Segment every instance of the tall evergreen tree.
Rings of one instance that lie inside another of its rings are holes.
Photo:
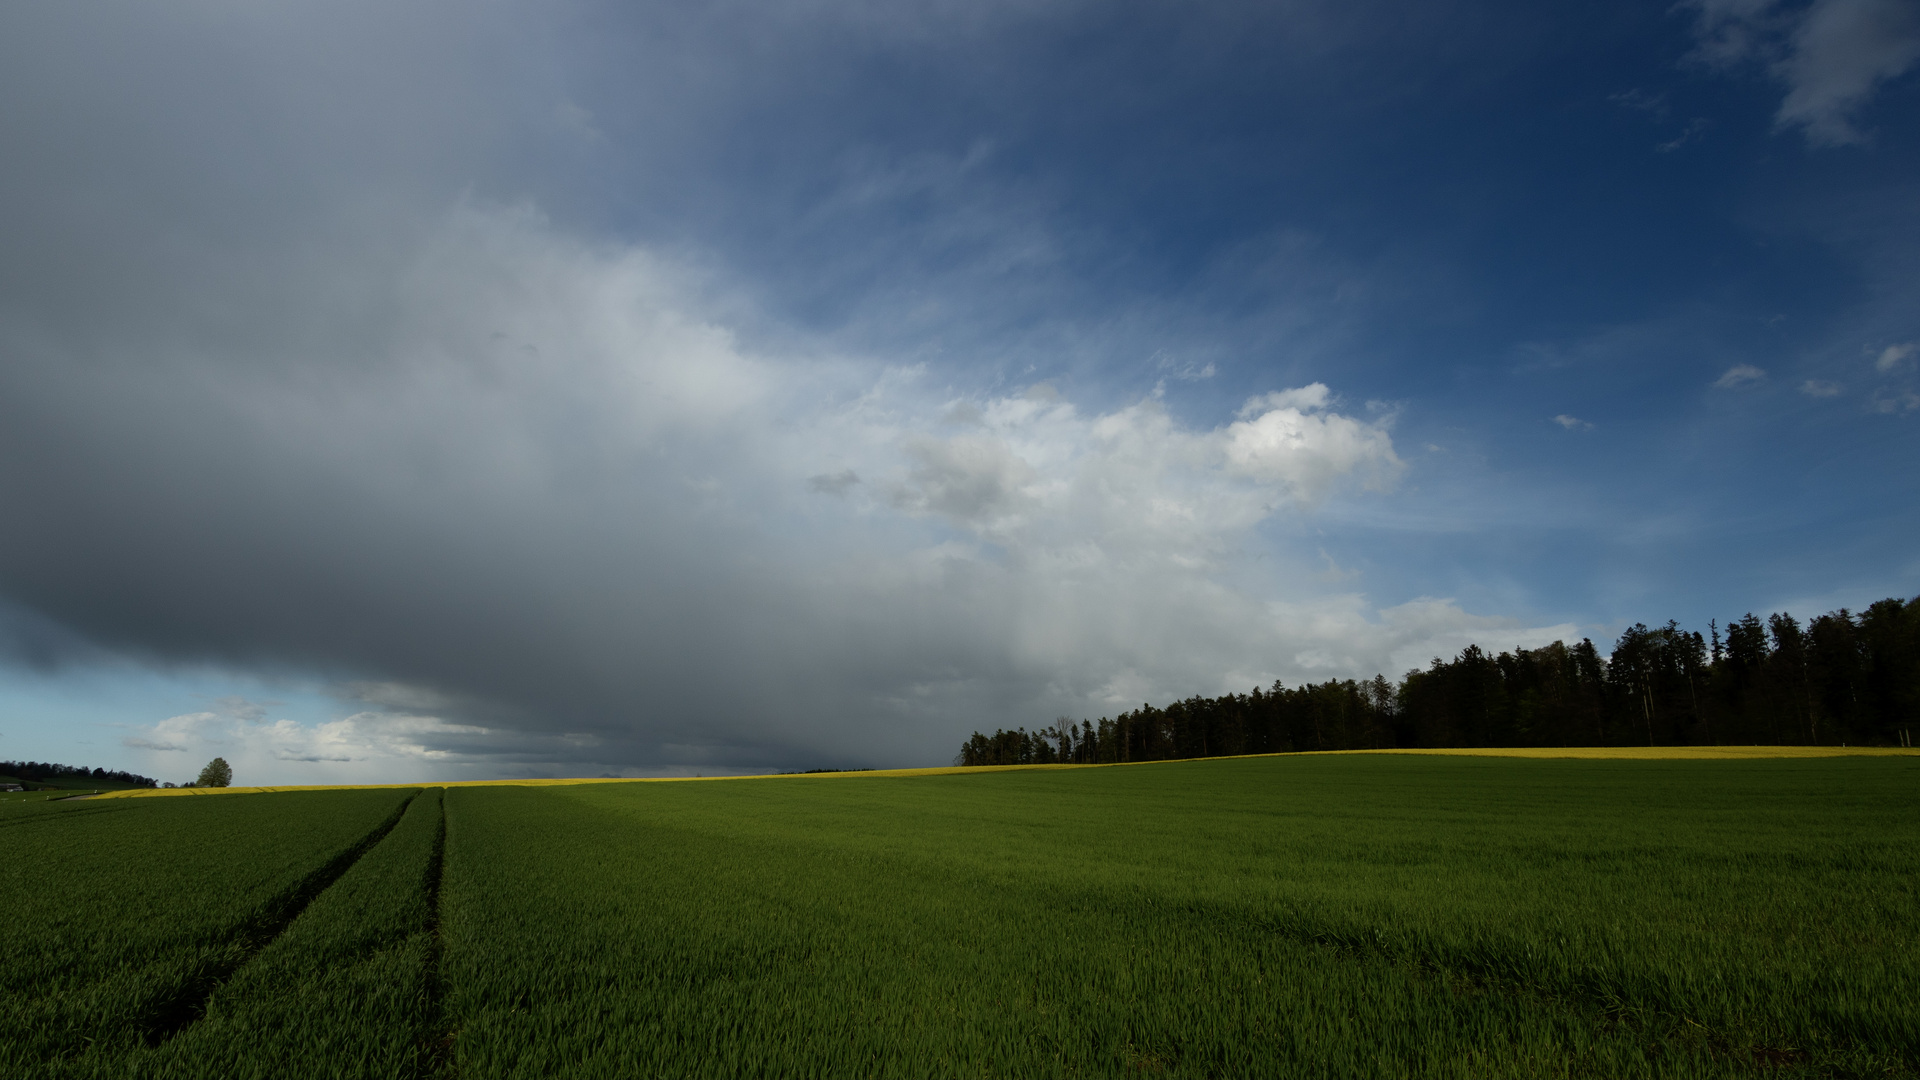
[[[1814,718],[1809,677],[1808,649],[1804,634],[1797,620],[1787,613],[1777,613],[1770,616],[1768,622],[1773,646],[1769,659],[1770,681],[1782,696],[1775,706],[1783,717],[1783,729],[1797,728],[1805,732],[1809,744],[1820,743],[1818,727]]]

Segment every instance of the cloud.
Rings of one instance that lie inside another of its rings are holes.
[[[218,709],[171,716],[121,739],[125,747],[185,756],[190,769],[204,757],[224,756],[235,769],[237,783],[268,783],[291,774],[318,782],[348,778],[444,778],[497,775],[497,766],[508,761],[524,769],[526,761],[550,760],[556,751],[577,756],[577,740],[529,738],[448,721],[440,717],[366,710],[314,724],[301,724],[289,719],[234,715],[231,710]],[[179,766],[177,761],[161,760],[147,767],[162,771]]]
[[[227,695],[214,701],[214,714],[250,723],[256,723],[265,719],[269,710],[279,702],[256,702],[238,695]]]
[[[1210,430],[1182,428],[1153,397],[1109,413],[1087,417],[1049,388],[942,410],[947,416],[967,415],[971,430],[943,438],[914,433],[901,444],[907,467],[889,486],[890,505],[916,516],[934,516],[996,543],[1099,543],[1124,535],[1141,536],[1149,523],[1168,531],[1152,534],[1171,544],[1207,543],[1196,534],[1223,534],[1252,525],[1283,503],[1307,508],[1323,500],[1343,481],[1378,489],[1402,469],[1384,425],[1329,412],[1330,390],[1319,383],[1251,398],[1232,424]]]
[[[1665,117],[1670,110],[1664,94],[1644,91],[1638,88],[1635,88],[1609,95],[1608,100],[1625,108],[1648,113],[1657,119]]]
[[[1688,6],[1696,12],[1694,57],[1713,66],[1729,66],[1778,49],[1774,40],[1787,20],[1775,10],[1780,0],[1694,0]]]
[[[1288,410],[1299,412],[1311,412],[1326,408],[1331,400],[1331,392],[1325,384],[1316,382],[1300,388],[1273,392],[1249,399],[1240,409],[1239,416],[1243,420],[1256,415],[1273,411]]]
[[[843,497],[853,486],[861,482],[860,477],[851,468],[832,474],[818,474],[807,478],[808,490],[818,493]]]
[[[1776,116],[1781,126],[1799,126],[1814,145],[1842,145],[1864,141],[1865,135],[1854,127],[1849,116],[1869,99],[1879,83],[1902,75],[1920,59],[1920,9],[1908,0],[1820,0],[1810,8],[1794,34],[1790,54],[1775,67],[1790,89]]]
[[[1362,477],[1366,486],[1379,491],[1390,487],[1403,468],[1384,425],[1326,412],[1331,395],[1325,384],[1318,383],[1250,399],[1240,411],[1241,418],[1225,430],[1225,456],[1232,472],[1282,487],[1292,498],[1309,505],[1322,500],[1337,480],[1350,474]]]
[[[1020,526],[1022,511],[1039,509],[1037,474],[1004,438],[989,434],[968,434],[944,440],[921,437],[910,439],[905,450],[912,464],[906,479],[894,486],[892,502],[912,515],[937,514],[962,527],[985,533],[1005,532]]]
[[[1874,412],[1885,414],[1902,414],[1920,409],[1920,393],[1909,391],[1885,392],[1875,395],[1870,406]]]
[[[1084,714],[1129,698],[1218,692],[1283,678],[1371,674],[1409,639],[1356,595],[1320,596],[1321,545],[1252,561],[1255,528],[1344,499],[1385,497],[1403,469],[1386,422],[1344,414],[1322,382],[1258,395],[1218,425],[1184,425],[1155,397],[1088,412],[1050,386],[956,398],[916,368],[835,356],[773,356],[745,349],[684,283],[698,276],[640,247],[582,242],[527,207],[457,204],[409,245],[280,276],[281,287],[311,296],[322,282],[355,281],[358,295],[290,346],[251,320],[281,297],[208,328],[135,322],[96,336],[84,355],[61,333],[0,320],[14,362],[0,372],[0,460],[44,464],[0,471],[0,495],[19,511],[0,557],[0,589],[103,648],[168,663],[226,662],[358,674],[339,690],[350,711],[319,725],[275,718],[271,704],[238,699],[134,733],[129,745],[243,753],[261,763],[477,767],[513,758],[557,771],[784,766],[820,760],[929,761],[981,718]]]
[[[1166,372],[1174,378],[1183,381],[1198,381],[1210,379],[1216,376],[1218,367],[1212,362],[1198,363],[1191,360],[1185,360],[1167,353],[1163,349],[1155,358],[1155,364],[1158,369]]]
[[[1318,551],[1325,569],[1315,576],[1319,580],[1334,583],[1339,583],[1359,578],[1362,572],[1356,568],[1344,568],[1323,548]]]
[[[1593,429],[1594,425],[1590,422],[1581,419],[1568,414],[1558,414],[1552,420],[1567,430],[1572,431]]]
[[[556,106],[554,112],[555,122],[562,128],[578,138],[590,144],[606,143],[606,136],[595,123],[593,115],[588,110],[569,100]]]
[[[1809,379],[1802,383],[1799,389],[1803,395],[1816,398],[1828,398],[1837,396],[1842,393],[1843,387],[1837,383],[1826,381]]]
[[[80,633],[0,595],[0,663],[42,672],[53,672],[72,665],[109,662],[113,655]]]
[[[125,747],[166,752],[183,752],[202,741],[201,730],[210,725],[218,723],[222,718],[212,711],[170,717],[137,734],[124,737],[121,742]]]
[[[183,743],[171,742],[156,738],[131,736],[123,739],[122,744],[128,748],[137,749],[144,749],[162,752],[174,752],[185,751],[188,747]]]
[[[1450,659],[1473,643],[1492,653],[1542,646],[1556,640],[1574,642],[1585,636],[1575,624],[1530,627],[1510,619],[1468,615],[1450,599],[1420,598],[1368,616],[1358,604],[1320,604],[1311,609],[1289,608],[1288,615],[1310,621],[1321,634],[1321,642],[1307,647],[1293,658],[1305,669],[1333,673],[1347,670],[1364,655],[1363,666],[1373,666],[1392,677],[1427,667],[1432,659]]]
[[[1657,145],[1656,150],[1662,153],[1670,153],[1686,145],[1709,126],[1709,122],[1703,118],[1695,118],[1686,125],[1680,133],[1673,138]]]
[[[1626,108],[1647,114],[1654,122],[1664,121],[1671,110],[1664,94],[1647,92],[1636,88],[1630,90],[1609,95],[1608,101]],[[1655,146],[1657,152],[1668,153],[1681,148],[1709,126],[1709,120],[1697,117],[1687,123],[1677,135]]]
[[[1079,194],[1033,181],[1028,154],[977,136],[971,112],[902,142],[877,113],[845,117],[875,95],[840,76],[878,40],[909,40],[946,64],[955,38],[1032,26],[1034,5],[852,6],[790,16],[642,4],[620,28],[634,51],[550,52],[542,8],[350,3],[272,6],[240,20],[221,8],[10,6],[0,19],[0,132],[13,152],[0,176],[0,506],[0,646],[11,661],[74,671],[105,662],[284,673],[332,685],[331,711],[299,721],[268,700],[211,701],[126,733],[129,746],[172,760],[224,754],[248,778],[554,773],[943,761],[966,730],[1286,680],[1372,674],[1454,649],[1470,635],[1541,641],[1565,629],[1482,618],[1445,599],[1387,607],[1322,574],[1355,557],[1313,525],[1400,495],[1392,410],[1344,408],[1328,384],[1274,376],[1237,412],[1074,379],[1148,325],[1169,382],[1217,376],[1219,308],[1135,315],[1142,236],[1062,212]],[[1262,350],[1325,335],[1275,295],[1348,310],[1368,275],[1264,214],[1262,237],[1210,271],[1223,294],[1257,303]],[[1062,73],[1044,63],[985,98],[1022,110]],[[1317,55],[1290,12],[1274,13],[1271,42]],[[747,38],[797,50],[740,68]],[[1003,82],[942,71],[940,93]]]
[[[1920,345],[1912,342],[1886,346],[1875,359],[1875,370],[1882,373],[1890,372],[1898,367],[1915,354]]]
[[[1760,59],[1788,91],[1776,114],[1777,126],[1799,128],[1812,146],[1837,146],[1864,142],[1867,134],[1855,127],[1852,116],[1870,100],[1879,85],[1904,74],[1920,59],[1920,8],[1908,0],[1818,0],[1801,10],[1784,7],[1775,0],[1696,0],[1696,57],[1711,65],[1724,67]]]
[[[1752,365],[1740,364],[1730,368],[1714,381],[1713,386],[1719,389],[1731,389],[1762,380],[1766,377],[1765,371]]]

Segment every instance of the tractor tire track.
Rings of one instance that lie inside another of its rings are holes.
[[[149,1010],[143,1033],[146,1047],[158,1047],[204,1017],[209,1000],[232,976],[282,934],[306,908],[392,832],[419,794],[415,794],[402,801],[386,819],[348,848],[274,898],[238,927],[234,934],[243,944],[237,956],[210,970]]]
[[[419,1075],[423,1078],[449,1078],[455,1075],[452,1051],[454,1036],[445,1013],[445,986],[442,964],[444,946],[441,931],[441,894],[448,824],[447,791],[440,792],[438,829],[431,851],[425,878],[425,887],[428,912],[426,930],[431,938],[424,978],[428,1005],[426,1019],[422,1032]]]

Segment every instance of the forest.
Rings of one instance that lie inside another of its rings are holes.
[[[155,779],[119,770],[38,762],[0,761],[0,776],[12,777],[25,782],[56,780],[71,780],[76,781],[95,780],[130,786],[151,788],[157,786]]]
[[[1884,599],[1857,613],[1843,608],[1802,623],[1790,614],[1747,615],[1724,626],[1712,621],[1705,636],[1676,624],[1632,626],[1604,657],[1590,639],[1491,655],[1476,645],[1392,683],[1385,677],[1266,688],[1212,698],[1199,696],[1089,721],[1062,717],[1050,727],[972,733],[954,762],[963,766],[1144,761],[1274,752],[1400,748],[1754,744],[1911,745],[1911,727],[1920,715],[1920,599]]]

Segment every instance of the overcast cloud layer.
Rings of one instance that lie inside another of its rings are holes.
[[[0,641],[15,692],[0,723],[0,756],[79,758],[175,776],[224,751],[246,781],[940,764],[974,727],[1032,725],[1273,682],[1399,673],[1474,642],[1497,649],[1783,603],[1858,603],[1920,586],[1912,549],[1916,310],[1913,85],[1920,24],[1900,0],[1821,0],[1806,7],[1709,1],[1632,16],[1323,7],[1100,10],[1079,5],[550,6],[236,5],[9,10],[0,23],[0,592]],[[193,708],[127,705],[87,725],[28,712],[134,672],[210,688]],[[1576,69],[1548,115],[1524,112],[1528,80]],[[1645,53],[1639,65],[1580,53],[1598,38]],[[1578,179],[1601,160],[1626,177],[1599,195]]]

